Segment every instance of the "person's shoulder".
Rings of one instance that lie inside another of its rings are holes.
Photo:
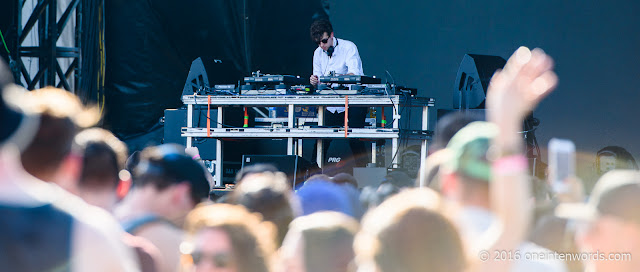
[[[132,248],[126,246],[123,241],[123,233],[117,231],[116,227],[108,223],[103,226],[98,226],[100,222],[105,223],[103,220],[98,220],[94,223],[90,223],[84,220],[75,222],[72,243],[72,266],[75,271],[139,271],[139,264]]]
[[[135,234],[137,236],[143,237],[158,247],[161,251],[167,247],[173,247],[181,242],[184,236],[184,231],[172,224],[166,221],[158,221],[147,224],[139,229]]]
[[[124,233],[123,242],[128,246],[134,249],[139,260],[142,271],[157,271],[161,267],[163,267],[162,254],[158,248],[152,243],[143,237],[137,236],[132,235],[128,233]]]
[[[357,50],[357,47],[355,43],[351,41],[338,38],[339,45],[343,44],[346,46],[344,47],[352,48],[356,48]]]
[[[180,259],[180,255],[179,251],[180,245],[184,239],[184,232],[179,228],[168,222],[158,221],[146,225],[136,232],[136,235],[145,239],[150,242],[159,250],[162,257],[162,266],[166,269],[160,269],[165,271],[170,270],[175,271],[174,268],[179,266]]]
[[[179,228],[175,225],[169,221],[160,217],[160,219],[159,220],[155,220],[146,224],[140,228],[140,232],[148,231],[161,233],[172,234],[179,234],[183,233],[183,230]]]
[[[71,271],[137,271],[138,267],[131,251],[127,249],[121,241],[122,231],[115,219],[104,210],[91,206],[78,197],[53,184],[38,180],[33,177],[25,176],[20,181],[19,187],[22,193],[22,200],[10,199],[9,203],[15,203],[19,207],[50,207],[57,215],[53,218],[69,218],[69,242],[71,246],[70,259],[70,265]],[[45,227],[55,229],[51,225]],[[62,222],[58,219],[57,223]]]
[[[323,52],[322,48],[318,47],[314,50],[314,56],[318,56],[319,54]]]
[[[79,271],[86,271],[87,268],[98,269],[94,271],[137,271],[138,269],[138,264],[133,256],[133,251],[125,246],[122,240],[124,232],[115,219],[106,211],[102,209],[88,204],[78,197],[56,186],[49,187],[51,197],[48,199],[56,208],[67,213],[72,216],[73,220],[72,245],[72,266]]]
[[[120,234],[123,232],[119,225],[113,216],[103,209],[89,204],[77,196],[72,194],[57,186],[52,185],[48,188],[50,191],[50,197],[48,200],[53,205],[59,209],[70,214],[77,222],[84,224],[101,231],[112,231]]]

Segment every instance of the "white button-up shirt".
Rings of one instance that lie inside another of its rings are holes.
[[[334,37],[334,52],[330,58],[327,54],[320,46],[314,51],[313,62],[313,74],[317,76],[328,76],[331,72],[335,72],[336,75],[355,74],[353,75],[364,75],[361,59],[356,45],[351,41],[340,39]],[[327,110],[334,113],[336,112],[340,113],[345,111],[344,107],[327,107]]]

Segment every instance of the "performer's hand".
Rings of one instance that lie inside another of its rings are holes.
[[[315,85],[314,86],[318,84],[318,76],[314,75],[311,75],[310,77],[310,81],[311,85]]]

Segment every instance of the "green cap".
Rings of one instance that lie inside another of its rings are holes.
[[[491,180],[491,162],[488,160],[487,155],[492,139],[496,137],[498,132],[497,126],[489,122],[477,121],[469,124],[455,134],[448,143],[447,148],[450,152],[450,156],[446,165],[451,171],[476,179],[487,181]]]

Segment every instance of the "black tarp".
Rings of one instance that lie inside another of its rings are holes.
[[[189,1],[155,0],[137,1],[111,0],[105,1],[106,21],[106,94],[105,125],[121,138],[125,139],[146,133],[157,125],[165,108],[177,108],[181,106],[180,96],[192,60],[200,56],[208,56],[231,61],[245,76],[256,70],[266,73],[308,76],[312,70],[312,56],[315,45],[310,40],[308,30],[314,16],[326,16],[326,1],[265,0],[207,0]]]
[[[16,32],[15,19],[16,1],[6,1],[6,3],[3,2],[2,7],[0,10],[0,31],[2,34],[6,43],[7,49],[11,50],[11,49],[15,48]],[[5,46],[0,39],[0,57],[7,63],[9,63],[9,54],[5,48]],[[16,82],[20,79],[16,77]]]

